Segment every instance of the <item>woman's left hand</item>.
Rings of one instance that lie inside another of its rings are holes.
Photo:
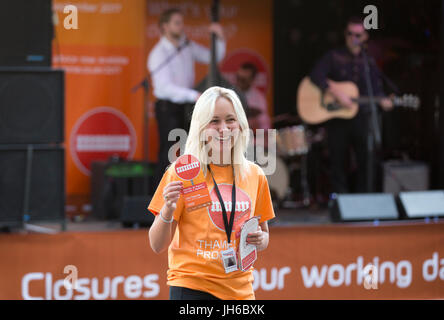
[[[256,232],[250,233],[247,236],[247,243],[250,244],[254,245],[260,250],[264,247],[267,242],[268,237],[268,233],[261,230],[263,229],[259,226],[258,225],[258,229]]]

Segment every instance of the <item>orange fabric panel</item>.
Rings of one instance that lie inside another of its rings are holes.
[[[376,227],[370,225],[341,225],[277,227],[270,227],[270,244],[266,251],[260,253],[253,272],[255,279],[253,285],[257,299],[444,299],[444,222],[425,224],[410,221]],[[21,299],[25,297],[58,298],[71,298],[168,299],[167,274],[167,254],[155,255],[149,247],[147,230],[121,230],[123,231],[64,233],[52,235],[28,234],[0,234],[0,299]],[[376,261],[377,269],[384,272],[384,279],[379,275],[377,289],[365,289],[363,280],[359,285],[357,271],[362,272],[362,265]],[[63,288],[63,280],[67,275],[62,272],[67,264],[76,266],[81,287],[70,294]]]
[[[70,14],[62,12],[67,1],[54,0],[53,5],[54,11],[58,18],[53,45],[53,67],[65,69],[65,134],[66,156],[66,191],[69,199],[69,195],[88,195],[90,191],[90,163],[95,160],[106,160],[112,153],[118,153],[127,158],[142,158],[143,144],[144,94],[143,89],[134,92],[130,91],[146,76],[145,65],[145,0],[114,0],[105,2],[98,0],[76,0],[68,3],[77,6],[78,22],[78,29],[65,29],[64,21]],[[122,132],[118,137],[112,124],[97,121],[89,127],[99,127],[99,132],[88,132],[87,128],[82,131],[85,143],[97,143],[98,148],[106,142],[110,143],[104,153],[96,150],[78,150],[76,143],[78,136],[73,136],[75,128],[81,127],[90,112],[103,107],[107,108],[128,126],[128,132]],[[118,146],[118,138],[130,138],[130,147]]]

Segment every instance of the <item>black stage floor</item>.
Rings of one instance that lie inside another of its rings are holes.
[[[326,208],[299,208],[283,209],[275,209],[275,218],[268,223],[272,226],[318,225],[331,223],[330,215]],[[91,232],[104,231],[127,230],[132,228],[137,229],[147,227],[134,225],[131,227],[126,226],[124,227],[120,221],[110,220],[103,221],[95,219],[91,216],[79,221],[79,219],[67,219],[65,232]],[[21,232],[30,232],[57,233],[62,231],[62,224],[59,222],[44,222],[28,225],[27,224],[26,230],[15,230]]]

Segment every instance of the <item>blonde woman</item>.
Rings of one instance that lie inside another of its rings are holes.
[[[253,282],[253,268],[246,271],[233,270],[231,257],[227,264],[223,263],[224,252],[232,251],[237,252],[240,238],[240,228],[245,221],[254,216],[260,216],[258,231],[248,234],[247,242],[256,246],[259,251],[265,250],[269,242],[269,231],[267,221],[275,217],[266,176],[259,166],[247,160],[245,156],[249,137],[249,129],[246,115],[239,99],[234,91],[220,87],[210,87],[197,100],[193,113],[184,153],[193,155],[201,162],[213,205],[190,212],[185,211],[183,200],[180,194],[182,183],[176,176],[173,163],[165,172],[148,208],[156,217],[149,231],[150,245],[157,254],[168,248],[169,269],[167,275],[167,283],[170,287],[170,299],[176,300],[247,299],[254,299]]]

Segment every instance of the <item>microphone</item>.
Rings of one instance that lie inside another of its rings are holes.
[[[361,48],[362,50],[366,50],[367,48],[367,44],[366,42],[362,42],[359,40],[358,39],[354,39],[353,41],[353,45]]]
[[[177,47],[177,51],[171,52],[173,53],[169,56],[159,65],[154,70],[150,72],[151,77],[152,76],[168,64],[173,58],[179,54],[181,50],[182,50],[190,44],[190,42],[187,37],[185,40],[182,44]]]
[[[363,45],[363,44],[360,40],[356,39],[353,39],[353,45],[362,47]]]

